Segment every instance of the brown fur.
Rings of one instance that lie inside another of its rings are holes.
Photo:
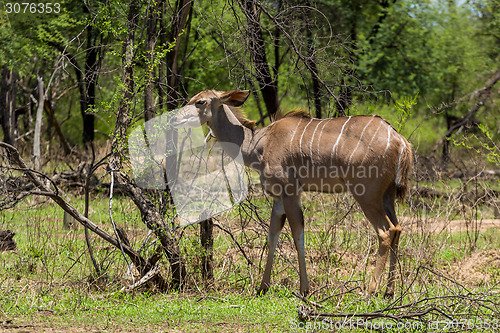
[[[375,293],[379,287],[388,257],[390,261],[386,296],[393,296],[397,270],[398,246],[402,228],[398,222],[394,206],[396,197],[402,199],[408,189],[408,183],[413,157],[410,143],[382,118],[371,116],[358,116],[323,119],[311,118],[305,111],[293,111],[286,114],[278,112],[270,126],[250,131],[244,126],[253,128],[255,124],[246,118],[240,110],[232,107],[242,105],[248,96],[250,91],[211,92],[205,91],[192,98],[193,104],[198,99],[207,101],[199,106],[196,112],[201,116],[208,109],[212,110],[211,119],[206,119],[216,138],[225,142],[233,142],[239,145],[245,164],[260,173],[263,189],[274,198],[268,240],[269,252],[259,292],[264,292],[269,288],[274,254],[284,222],[288,220],[298,255],[301,294],[307,294],[309,286],[307,277],[304,244],[304,220],[299,195],[303,191],[318,191],[334,193],[350,190],[367,218],[374,228],[379,244],[375,269],[368,289],[370,293]],[[231,106],[232,116],[222,105]]]
[[[234,107],[230,106],[229,108],[236,117],[241,124],[246,127],[253,130],[256,128],[256,122],[248,119],[244,114],[241,109],[242,108],[236,107]]]
[[[400,182],[395,184],[397,189],[396,194],[396,198],[402,201],[404,200],[408,190],[409,176],[412,168],[413,162],[412,145],[404,138],[403,138],[406,144],[406,146],[402,153],[401,159],[400,174],[396,179],[399,178]],[[380,119],[384,121],[385,123],[393,128],[395,132],[399,133],[388,121],[380,116],[376,115],[375,117]],[[400,158],[398,156],[393,158]]]
[[[281,119],[294,117],[299,118],[312,118],[309,112],[305,110],[294,110],[284,113],[280,110],[272,117],[271,122],[275,122]],[[241,123],[244,126],[250,129],[254,130],[256,127],[256,122],[248,119],[239,107],[229,107],[233,113]]]
[[[381,117],[363,116],[343,117],[323,120],[305,117],[303,112],[289,114],[269,125],[266,137],[268,138],[263,150],[263,160],[266,166],[265,175],[270,175],[264,182],[269,190],[273,190],[275,184],[281,184],[281,187],[292,186],[294,181],[302,186],[305,191],[315,188],[314,184],[328,183],[336,190],[335,186],[348,180],[353,184],[360,184],[367,190],[361,195],[353,194],[368,219],[375,229],[379,242],[378,256],[374,273],[368,291],[373,294],[378,289],[387,259],[390,256],[390,266],[387,285],[386,295],[391,297],[394,293],[398,245],[402,229],[398,222],[394,207],[395,197],[402,199],[407,191],[412,159],[411,144]],[[284,174],[281,178],[274,176],[282,174],[279,170],[286,170],[291,164],[296,167],[312,165],[334,166],[346,169],[350,166],[376,166],[379,171],[375,177],[360,177],[334,178],[310,176]],[[277,199],[282,202],[294,236],[294,240],[300,243],[297,237],[303,233],[303,219],[300,209],[300,200],[298,196],[291,202],[292,197],[285,196]],[[277,213],[272,213],[269,239],[278,239],[282,217]],[[308,286],[302,249],[299,253],[299,268],[301,280],[301,292],[307,292]],[[270,251],[261,288],[264,292],[269,286],[273,251]],[[386,148],[387,141],[391,143]],[[333,155],[333,147],[336,147]]]
[[[275,122],[281,119],[291,117],[307,118],[311,118],[310,112],[305,110],[293,110],[286,113],[285,113],[280,109],[279,109],[274,116],[271,117],[271,122]]]
[[[413,157],[411,145],[410,143],[406,142],[407,144],[405,148],[402,153],[400,171],[400,177],[399,175],[400,182],[396,184],[397,190],[396,194],[397,198],[403,201],[407,193],[409,186],[409,176],[412,168],[413,162]]]

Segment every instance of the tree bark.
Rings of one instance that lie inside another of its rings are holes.
[[[278,94],[278,85],[275,79],[272,75],[268,62],[265,47],[265,41],[262,32],[260,21],[260,14],[254,0],[240,0],[239,3],[242,10],[247,20],[247,36],[249,44],[248,47],[254,64],[256,80],[259,84],[264,102],[270,118],[274,116],[279,109]]]
[[[146,81],[144,103],[144,107],[145,111],[144,115],[145,121],[152,119],[156,113],[156,109],[154,101],[155,75],[156,71],[155,58],[155,49],[157,38],[157,31],[158,13],[163,9],[162,1],[157,1],[155,5],[148,8],[148,12],[146,26],[147,24],[146,41],[146,54],[147,58],[146,69]]]
[[[213,279],[213,227],[214,225],[212,219],[208,219],[200,222],[200,239],[201,245],[203,249],[203,253],[201,257],[201,266],[202,280],[206,283]]]
[[[135,94],[134,71],[134,66],[133,62],[134,54],[135,32],[139,19],[139,0],[132,0],[130,4],[129,11],[127,18],[128,26],[127,33],[123,42],[122,49],[123,58],[122,63],[122,79],[123,87],[121,93],[122,98],[119,105],[112,142],[112,153],[110,159],[110,167],[112,171],[118,171],[122,169],[122,160],[125,153],[126,147],[125,141],[127,136],[127,132],[130,122],[130,117],[131,105]]]
[[[187,19],[192,7],[193,0],[177,0],[176,7],[172,19],[170,36],[169,37],[169,43],[175,43],[173,48],[166,56],[166,64],[167,70],[166,74],[167,82],[167,110],[173,110],[179,106],[180,96],[178,91],[180,86],[179,69],[179,61],[181,42],[181,34],[186,25]]]
[[[44,83],[42,77],[37,77],[38,85],[38,91],[39,97],[36,115],[35,128],[34,134],[33,149],[33,161],[35,170],[41,170],[41,158],[40,143],[41,131],[42,119],[44,104]]]
[[[172,273],[172,283],[174,288],[179,288],[185,279],[186,271],[175,237],[169,229],[163,224],[161,215],[157,208],[145,194],[143,190],[138,187],[122,172],[123,158],[126,148],[125,140],[128,127],[130,123],[130,117],[131,105],[135,94],[134,73],[134,66],[133,62],[134,56],[135,31],[139,20],[139,0],[133,0],[130,4],[128,16],[128,31],[123,43],[123,66],[122,81],[123,85],[122,94],[123,98],[119,106],[112,144],[112,153],[110,159],[109,166],[112,172],[116,172],[117,180],[126,189],[128,194],[139,209],[141,213],[142,220],[150,230],[152,230],[161,243],[169,261]]]
[[[159,239],[170,265],[172,277],[172,286],[176,289],[180,288],[185,280],[186,276],[186,268],[175,236],[169,228],[162,221],[162,217],[154,203],[148,199],[143,190],[134,185],[132,182],[124,173],[120,172],[117,178],[120,183],[124,186],[128,194],[139,209],[141,213],[142,220],[145,223],[149,230],[152,230],[156,237]]]
[[[1,123],[4,135],[3,141],[14,146],[15,146],[15,142],[17,133],[17,127],[15,113],[16,80],[14,71],[5,66],[2,71],[2,77],[0,93],[0,115]]]
[[[63,133],[62,132],[61,128],[54,114],[51,103],[49,100],[45,100],[44,107],[44,109],[50,121],[54,127],[56,134],[59,139],[61,145],[63,149],[65,155],[67,155],[71,154],[71,148]]]
[[[99,50],[97,45],[97,41],[102,32],[90,25],[87,28],[87,52],[85,62],[85,74],[84,78],[85,84],[85,109],[81,109],[83,120],[83,141],[84,145],[93,142],[95,137],[95,117],[92,111],[88,112],[95,107],[95,97],[96,99],[95,89],[97,82],[100,63],[98,60]]]
[[[306,26],[307,36],[308,58],[309,65],[308,67],[311,74],[312,85],[313,91],[313,98],[316,114],[316,118],[322,119],[321,93],[320,88],[320,83],[318,79],[319,76],[315,56],[315,52],[314,41],[312,31],[312,27],[310,22],[312,13],[310,9],[311,5],[309,0],[306,0],[306,8],[304,21]]]
[[[77,83],[80,97],[80,111],[82,116],[83,132],[83,142],[86,146],[86,143],[93,140],[94,132],[94,115],[86,112],[89,106],[89,102],[87,96],[87,91],[88,89],[84,73],[81,68],[74,55],[67,51],[67,49],[61,44],[50,42],[49,41],[48,45],[52,46],[62,53],[68,60],[73,67],[76,78]],[[96,95],[91,91],[96,85],[91,85],[90,89],[93,96]],[[91,103],[96,103],[93,99]],[[87,59],[86,61],[86,67],[87,65]]]

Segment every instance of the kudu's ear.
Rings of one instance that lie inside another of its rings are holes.
[[[227,91],[222,93],[220,97],[220,99],[222,103],[227,105],[236,107],[240,106],[245,102],[251,92],[248,90],[233,90],[231,91]]]

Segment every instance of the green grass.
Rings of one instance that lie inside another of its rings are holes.
[[[288,321],[293,318],[298,301],[279,291],[271,293],[265,297],[246,296],[234,294],[230,295],[213,293],[207,294],[183,294],[175,293],[150,295],[142,293],[127,295],[110,293],[102,294],[90,293],[86,290],[68,286],[58,288],[40,287],[35,290],[23,291],[5,288],[0,300],[3,305],[4,316],[15,318],[15,324],[22,322],[36,323],[44,328],[51,326],[70,329],[76,327],[83,327],[94,330],[113,331],[137,331],[142,332],[159,331],[202,331],[206,332],[237,331],[242,327],[258,332],[282,331]]]
[[[218,228],[214,228],[214,281],[208,287],[202,282],[199,265],[202,249],[199,243],[198,224],[183,229],[180,246],[187,264],[188,276],[185,290],[162,293],[154,290],[140,290],[131,295],[116,292],[131,282],[125,278],[126,266],[119,252],[92,234],[92,242],[96,255],[105,275],[97,280],[89,260],[82,230],[66,230],[62,228],[62,210],[50,201],[29,199],[14,209],[0,212],[0,230],[10,229],[16,232],[17,251],[0,253],[0,324],[4,328],[23,328],[44,331],[57,328],[63,331],[145,332],[156,331],[183,332],[264,332],[303,331],[315,323],[299,321],[298,308],[304,303],[291,294],[298,289],[295,251],[288,226],[284,230],[276,255],[271,291],[263,297],[254,296],[264,270],[266,229],[257,216],[266,224],[269,217],[270,203],[261,193],[252,193],[249,201],[218,218],[216,222],[231,232],[253,264],[248,264],[230,236]],[[478,254],[499,253],[500,233],[498,229],[480,230],[476,240],[473,230],[458,233],[418,231],[407,228],[401,237],[399,271],[396,302],[378,297],[367,298],[366,291],[373,268],[377,245],[373,231],[350,196],[306,193],[303,200],[306,223],[306,258],[311,288],[310,299],[326,306],[321,312],[356,313],[377,311],[388,306],[400,306],[428,298],[456,295],[498,292],[496,284],[500,278],[497,261],[487,261],[470,271],[489,278],[476,284],[459,278],[460,266]],[[143,242],[147,232],[136,209],[127,198],[116,196],[113,205],[113,217],[116,223],[127,231],[133,247],[137,249]],[[436,304],[445,312],[452,308],[469,319],[494,320],[499,313],[461,299],[454,304],[453,300],[443,299]],[[108,201],[105,193],[92,196],[90,219],[112,234],[108,213]],[[414,198],[409,203],[398,207],[398,215],[429,219],[415,203],[420,198]],[[433,216],[446,218],[453,209],[443,198],[433,202]],[[164,278],[169,276],[167,259],[162,259],[160,269]],[[70,201],[81,210],[83,202],[77,197],[69,196]],[[388,323],[389,319],[379,319],[369,323]],[[428,300],[417,305],[430,305],[437,301]],[[440,320],[444,318],[434,314],[428,320]],[[154,243],[149,242],[146,251],[153,251]]]

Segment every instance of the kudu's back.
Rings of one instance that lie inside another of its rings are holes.
[[[280,188],[283,192],[283,186],[288,186],[289,192],[311,191],[330,192],[341,192],[347,189],[359,192],[374,188],[383,192],[390,187],[395,187],[398,197],[402,198],[406,192],[412,161],[411,147],[407,140],[394,129],[387,121],[377,116],[358,116],[323,119],[310,118],[302,115],[293,115],[279,119],[270,125],[264,150],[264,188],[277,197],[284,193],[276,193]]]

